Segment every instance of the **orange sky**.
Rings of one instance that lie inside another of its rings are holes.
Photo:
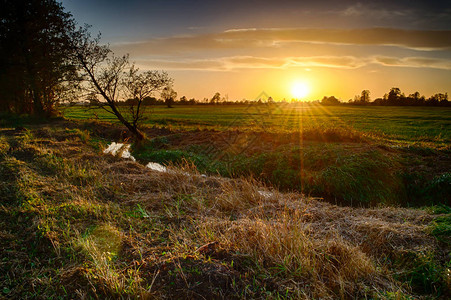
[[[293,84],[301,82],[309,88],[310,92],[303,100],[313,100],[332,95],[346,101],[365,89],[370,90],[372,99],[383,96],[392,87],[398,87],[407,94],[417,91],[426,96],[451,90],[451,7],[446,1],[335,1],[329,0],[304,3],[299,1],[214,1],[149,1],[131,0],[126,3],[119,1],[75,1],[67,0],[62,2],[79,22],[94,24],[93,28],[102,32],[104,41],[109,43],[116,54],[130,53],[130,57],[142,69],[165,69],[175,80],[175,89],[179,95],[198,99],[211,98],[215,92],[219,92],[230,100],[253,99],[263,91],[277,100],[284,98],[291,99]]]

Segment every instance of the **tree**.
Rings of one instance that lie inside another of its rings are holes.
[[[145,107],[143,103],[146,98],[161,90],[170,83],[172,82],[167,73],[158,71],[148,71],[140,73],[138,68],[132,65],[122,81],[124,96],[134,100],[128,107],[129,118],[134,128],[138,127],[140,121],[144,119],[144,115]]]
[[[66,98],[73,93],[78,82],[75,69],[70,60],[70,36],[75,27],[75,22],[70,14],[65,12],[61,4],[53,0],[17,0],[13,1],[1,0],[0,25],[0,109],[18,113],[30,113],[40,115],[50,115],[56,112],[55,106],[62,98]]]
[[[429,105],[434,106],[443,105],[441,106],[446,106],[448,102],[448,95],[446,92],[445,94],[441,93],[437,93],[430,97],[427,102],[428,104]]]
[[[419,100],[421,96],[419,92],[417,91],[414,93],[409,95],[409,98],[413,98],[412,99],[417,101],[418,100]]]
[[[188,103],[188,101],[186,97],[187,96],[184,96],[180,97],[180,101],[179,99],[180,104],[183,104],[184,105]]]
[[[324,96],[320,103],[323,105],[339,105],[340,103],[340,102],[336,97],[332,96],[329,97],[325,96]]]
[[[424,105],[425,100],[423,95],[422,97],[421,95],[418,91],[414,93],[409,95],[407,98],[407,101],[409,105]]]
[[[139,142],[145,137],[139,129],[139,122],[143,117],[143,102],[145,98],[151,96],[153,93],[161,90],[166,86],[172,83],[172,79],[165,72],[151,71],[140,73],[134,64],[130,64],[128,55],[120,56],[115,56],[107,46],[100,44],[100,34],[95,38],[91,38],[87,25],[73,34],[72,39],[73,60],[77,63],[83,77],[87,84],[85,87],[90,93],[100,97],[103,101],[98,100],[95,104],[110,113],[116,116],[121,123],[126,126]],[[128,110],[119,110],[118,105],[119,99],[134,99],[130,102]]]
[[[165,102],[168,108],[172,108],[172,106],[177,96],[177,92],[174,91],[172,87],[173,86],[167,85],[163,90],[161,95]]]
[[[219,92],[216,92],[214,96],[211,98],[210,102],[211,104],[215,104],[219,103],[219,102],[221,98],[221,96]]]
[[[153,97],[148,96],[144,98],[143,101],[142,105],[147,106],[155,105],[159,102],[158,101],[155,97]]]
[[[387,100],[389,105],[398,105],[402,94],[399,88],[394,87],[392,88],[391,88],[388,94]]]
[[[362,90],[360,98],[360,102],[363,104],[366,104],[370,102],[370,91],[368,90]]]

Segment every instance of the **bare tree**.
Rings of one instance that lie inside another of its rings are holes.
[[[167,85],[163,90],[161,95],[165,102],[168,108],[172,108],[172,106],[177,96],[177,92],[174,91],[171,85]]]
[[[131,100],[128,106],[128,114],[132,124],[132,126],[137,127],[140,121],[144,120],[145,116],[145,107],[143,104],[144,99],[151,96],[156,92],[161,92],[167,85],[172,83],[172,80],[165,71],[148,71],[140,73],[138,68],[132,65],[129,69],[128,72],[122,82],[124,88],[123,91],[126,99],[131,99]]]
[[[172,83],[172,79],[165,72],[155,71],[150,71],[142,73],[132,64],[130,64],[128,55],[118,57],[113,54],[107,45],[100,45],[100,35],[92,39],[87,27],[82,28],[73,35],[73,47],[74,59],[78,65],[83,77],[86,79],[86,88],[90,96],[90,102],[116,116],[121,123],[126,126],[139,142],[145,136],[138,128],[143,117],[142,103],[144,98]],[[119,109],[118,102],[121,100],[132,99],[129,109],[124,111]]]

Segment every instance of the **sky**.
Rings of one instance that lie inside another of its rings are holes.
[[[306,1],[296,0],[223,1],[137,0],[120,1],[106,0],[63,0],[63,5],[74,17],[80,25],[86,23],[91,25],[93,33],[101,32],[103,43],[109,43],[112,50],[119,55],[129,53],[131,59],[142,70],[166,70],[174,80],[174,88],[180,96],[199,99],[210,98],[217,92],[231,100],[254,99],[263,92],[278,100],[296,98],[303,100],[314,100],[333,95],[346,102],[365,89],[370,90],[372,99],[381,97],[393,87],[398,87],[407,95],[417,91],[428,97],[436,93],[451,92],[451,3],[444,1],[381,0],[377,1],[327,0]]]

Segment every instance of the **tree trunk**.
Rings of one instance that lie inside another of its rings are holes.
[[[44,109],[42,103],[42,101],[40,97],[36,91],[33,91],[33,114],[37,116],[43,116],[44,114]]]
[[[144,134],[136,127],[138,126],[134,126],[129,122],[127,121],[117,109],[116,105],[107,97],[104,99],[106,99],[110,107],[115,115],[119,120],[121,123],[125,125],[130,132],[134,135],[138,142],[143,140],[144,138]]]
[[[87,66],[85,62],[82,58],[81,56],[78,56],[82,65],[89,76],[92,82],[96,88],[105,100],[107,101],[108,105],[111,109],[114,114],[122,124],[124,124],[127,128],[135,137],[138,142],[143,140],[144,138],[144,134],[135,126],[134,126],[124,118],[117,108],[114,101],[108,97],[108,96],[102,88],[101,88],[94,75],[91,71]]]

